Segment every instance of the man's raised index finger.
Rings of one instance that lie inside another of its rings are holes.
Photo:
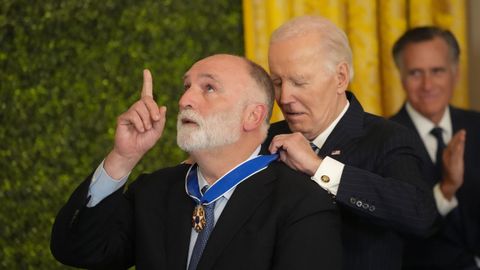
[[[144,69],[143,74],[143,85],[141,95],[141,97],[145,97],[148,96],[153,98],[153,89],[152,76],[149,70],[148,69]]]

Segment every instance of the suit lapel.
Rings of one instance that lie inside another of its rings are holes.
[[[257,207],[270,192],[272,188],[268,184],[276,178],[270,166],[264,170],[252,176],[238,186],[225,207],[210,236],[197,269],[212,269],[217,259],[225,249],[236,233],[240,230],[255,211]]]
[[[169,198],[168,202],[171,202],[168,208],[167,217],[172,217],[167,220],[168,225],[166,233],[167,235],[167,250],[169,262],[168,263],[168,269],[186,269],[186,266],[189,248],[191,231],[192,227],[191,224],[192,215],[194,207],[194,202],[186,193],[184,186],[185,185],[184,181],[176,181],[171,188],[172,192],[169,193]],[[186,174],[186,170],[182,175],[175,176],[179,179],[184,179]]]
[[[355,142],[355,138],[360,137],[364,135],[363,127],[364,123],[364,111],[360,104],[352,93],[347,92],[347,97],[350,103],[350,105],[346,113],[340,120],[331,133],[320,150],[319,155],[323,157],[328,156],[340,161],[344,161],[345,152],[354,150]]]
[[[454,107],[450,106],[449,108],[450,110],[450,114],[452,125],[452,137],[454,136],[456,132],[463,128],[466,128],[469,124],[464,121],[465,120],[464,117],[461,117],[461,111],[460,111]]]

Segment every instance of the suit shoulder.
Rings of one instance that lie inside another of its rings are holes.
[[[278,161],[274,162],[270,165],[272,170],[274,170],[277,178],[276,187],[278,194],[291,197],[291,199],[300,201],[304,198],[309,197],[314,197],[316,201],[322,205],[327,206],[333,206],[332,196],[315,182],[311,178],[311,177],[301,172],[292,169],[282,162]]]
[[[270,125],[270,127],[268,131],[268,137],[272,137],[279,134],[291,133],[291,132],[286,121],[284,120],[273,123],[273,124]]]
[[[365,127],[367,131],[371,133],[375,133],[377,136],[382,134],[387,137],[401,137],[406,136],[412,138],[416,135],[412,131],[403,125],[393,120],[395,118],[388,119],[375,115],[366,112],[365,121]]]
[[[286,183],[293,183],[297,184],[296,179],[309,179],[311,178],[307,175],[301,172],[294,170],[289,167],[284,163],[280,161],[276,161],[271,163],[271,165],[270,165],[275,172],[277,177]],[[301,183],[303,184],[298,184],[301,187],[309,186],[311,184],[305,184]]]
[[[269,126],[267,137],[262,144],[262,148],[263,152],[268,152],[267,150],[274,136],[281,134],[290,133],[287,122],[284,119],[283,121],[279,121],[272,124]]]
[[[153,187],[157,188],[161,186],[168,187],[173,183],[181,181],[182,182],[184,181],[186,173],[190,165],[186,164],[180,164],[175,166],[159,169],[151,173],[142,174],[135,180],[129,185],[129,189],[149,189]]]
[[[455,118],[459,117],[469,122],[475,123],[479,123],[480,121],[480,112],[472,110],[468,110],[454,107],[452,105],[451,109],[451,113],[453,118]]]

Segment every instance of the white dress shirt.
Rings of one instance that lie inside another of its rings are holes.
[[[323,160],[313,176],[310,178],[314,181],[320,185],[324,189],[330,193],[336,196],[342,173],[345,165],[342,163],[328,156],[323,159]],[[336,119],[319,135],[312,141],[319,149],[323,146],[328,137],[331,133],[340,120],[344,115],[348,109],[351,104],[347,101],[346,106]],[[324,176],[328,176],[329,180],[327,183],[321,180]]]
[[[430,132],[436,126],[442,128],[442,136],[446,146],[453,136],[453,131],[449,108],[447,107],[438,125],[436,125],[418,112],[407,102],[406,105],[406,110],[412,121],[421,139],[424,144],[431,159],[434,163],[436,162],[437,140]],[[454,197],[449,201],[443,194],[440,189],[440,184],[438,183],[433,187],[433,192],[437,208],[439,212],[442,216],[446,216],[453,209],[459,205],[456,197]]]

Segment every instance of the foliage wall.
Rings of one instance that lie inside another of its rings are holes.
[[[112,147],[116,117],[138,99],[142,83],[142,69],[147,68],[152,70],[156,100],[169,108],[166,131],[160,142],[142,161],[133,173],[133,178],[141,171],[151,171],[159,167],[175,164],[186,157],[176,146],[175,133],[177,103],[182,87],[182,76],[194,61],[211,54],[221,52],[243,54],[241,1],[221,0],[176,1],[170,0],[46,0],[38,1],[16,0],[1,0],[0,5],[0,237],[0,269],[66,269],[53,259],[49,247],[51,225],[57,212],[73,190],[99,163]]]

